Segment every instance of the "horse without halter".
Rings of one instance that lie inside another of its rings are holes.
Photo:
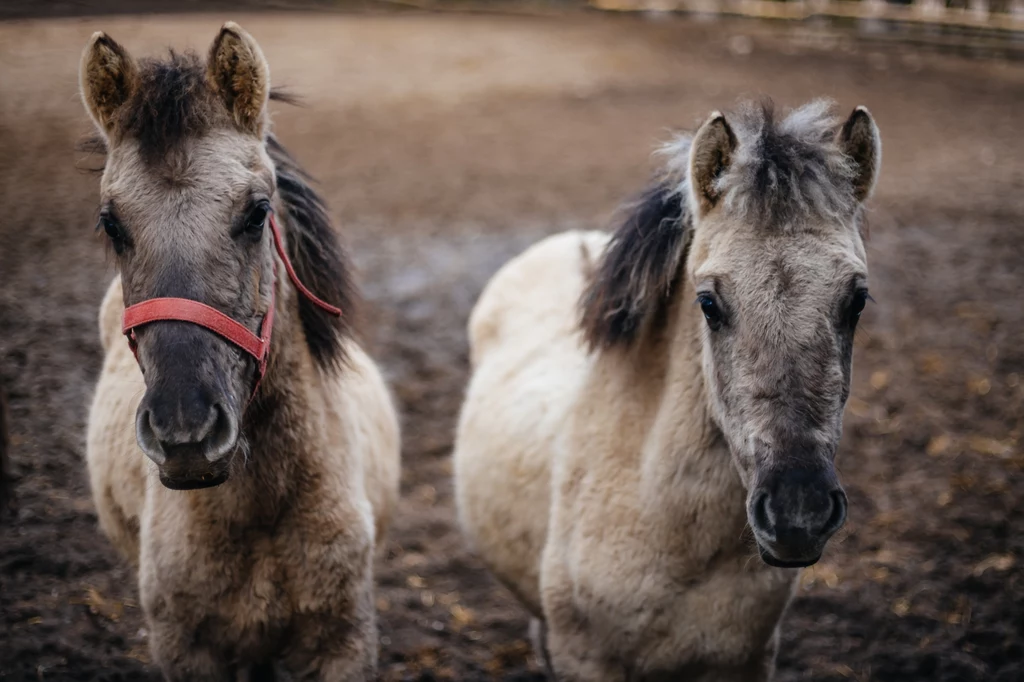
[[[665,171],[613,234],[571,232],[548,238],[504,266],[487,285],[469,320],[474,371],[461,415],[454,456],[457,498],[463,530],[486,563],[537,617],[537,646],[557,680],[585,682],[766,680],[771,675],[777,627],[801,567],[817,562],[829,538],[845,523],[847,501],[833,467],[849,387],[854,329],[868,296],[861,210],[876,179],[881,154],[876,124],[862,107],[842,123],[819,101],[777,118],[770,106],[749,105],[729,117],[716,113],[692,136],[680,136],[664,150]]]

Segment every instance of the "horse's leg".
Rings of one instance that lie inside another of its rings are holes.
[[[686,675],[684,679],[692,680],[696,682],[769,682],[774,668],[772,657],[767,655],[742,665],[723,667],[707,667],[700,675]],[[679,679],[677,676],[671,679]]]
[[[195,567],[167,561],[165,566],[160,565],[161,554],[156,548],[158,537],[163,551],[176,559],[181,553],[173,536],[161,535],[157,526],[151,519],[142,538],[139,577],[139,597],[149,633],[149,645],[152,658],[168,682],[236,682],[236,669],[229,663],[222,640],[223,628],[211,624],[211,603],[194,589],[195,575],[204,573]]]
[[[297,679],[315,680],[319,682],[371,682],[377,678],[376,654],[371,661],[369,656],[363,656],[356,659],[349,659],[343,656],[323,660],[320,665],[315,675]]]
[[[342,614],[319,614],[303,618],[301,623],[297,623],[294,636],[286,648],[287,653],[278,662],[286,680],[317,682],[370,682],[376,679],[378,636],[375,616],[372,607]]]
[[[774,677],[778,652],[781,638],[779,627],[777,626],[766,648],[766,652],[761,664],[760,677],[756,678],[759,682],[770,682]]]
[[[235,682],[235,673],[231,666],[224,660],[224,653],[209,646],[194,643],[194,633],[191,629],[181,628],[172,623],[155,621],[149,618],[150,637],[150,649],[153,659],[168,682]]]
[[[636,682],[621,665],[616,665],[600,656],[602,648],[589,637],[583,627],[561,628],[553,622],[547,629],[546,645],[543,650],[547,653],[548,674],[550,679],[556,682]]]
[[[609,644],[615,645],[621,642],[605,642],[591,627],[586,614],[589,602],[575,598],[577,591],[559,547],[552,544],[550,536],[543,555],[540,581],[544,627],[541,632],[546,634],[541,650],[546,652],[550,678],[557,682],[634,682],[620,662],[613,661]]]
[[[539,660],[544,669],[547,679],[553,682],[556,679],[547,642],[547,626],[544,620],[538,618],[534,618],[530,620],[529,635],[535,654]]]
[[[297,651],[288,655],[281,663],[282,678],[294,682],[370,682],[376,679],[377,661],[376,652],[370,653],[366,647],[352,647],[347,651],[327,654],[307,651]]]

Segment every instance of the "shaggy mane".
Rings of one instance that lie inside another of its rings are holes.
[[[613,235],[580,300],[581,325],[585,341],[591,350],[630,344],[670,299],[674,283],[685,259],[685,252],[690,234],[690,213],[681,186],[667,178],[645,191],[626,211],[626,217]]]
[[[840,122],[828,101],[814,101],[778,119],[771,101],[745,104],[726,118],[738,141],[730,164],[715,184],[724,200],[721,209],[761,230],[789,230],[809,219],[844,222],[860,220],[860,209],[854,193],[855,164],[835,142]],[[679,134],[657,152],[665,161],[661,174],[637,201],[626,207],[625,216],[592,274],[580,302],[581,329],[590,350],[631,345],[643,331],[663,319],[686,259],[696,208],[691,205],[689,162],[692,134]]]
[[[187,138],[201,136],[217,125],[230,125],[230,115],[211,88],[207,80],[205,60],[192,51],[178,52],[171,48],[166,59],[143,58],[138,61],[139,77],[138,86],[130,98],[118,112],[116,127],[120,135],[137,139],[142,157],[150,162],[157,161],[175,149]],[[280,89],[272,89],[269,99],[294,104],[296,99]]]
[[[281,221],[286,237],[288,255],[301,282],[319,297],[343,311],[341,317],[330,315],[303,296],[298,296],[300,317],[309,351],[320,366],[337,368],[344,360],[344,340],[352,335],[359,301],[358,293],[351,276],[352,270],[349,259],[329,218],[325,203],[309,183],[310,178],[297,164],[273,135],[267,137],[268,152],[275,164],[277,187],[287,216]]]
[[[189,136],[200,136],[207,132],[217,117],[226,118],[227,114],[218,110],[217,103],[205,77],[205,62],[192,51],[181,53],[171,50],[167,59],[145,58],[138,61],[139,77],[138,85],[131,97],[119,111],[116,127],[120,135],[137,139],[142,157],[148,161],[158,160],[180,145]]]
[[[771,100],[758,103],[748,103],[726,118],[739,141],[731,165],[716,183],[724,199],[726,210],[763,229],[784,230],[808,219],[846,222],[857,213],[857,203],[854,192],[855,164],[841,149],[835,138],[842,121],[835,113],[832,102],[819,99],[792,111],[779,120]]]

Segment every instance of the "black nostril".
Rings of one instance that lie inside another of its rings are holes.
[[[233,450],[237,442],[239,430],[237,420],[223,403],[210,401],[200,394],[182,395],[169,392],[159,392],[146,397],[137,414],[136,433],[139,446],[148,457],[160,466],[168,465],[170,460],[190,460],[195,456],[214,462],[221,459]]]
[[[137,441],[144,454],[157,464],[163,464],[166,460],[166,453],[159,437],[153,423],[153,416],[151,410],[145,409],[139,411],[137,415],[136,428]]]
[[[234,448],[238,437],[238,427],[236,419],[227,411],[221,403],[216,403],[212,408],[215,414],[211,427],[203,439],[205,457],[212,462],[222,458]]]
[[[755,499],[752,506],[752,519],[755,527],[763,533],[770,535],[774,535],[775,529],[768,510],[769,493],[764,492]]]
[[[844,525],[847,514],[847,499],[845,493],[841,490],[835,490],[830,493],[831,507],[831,512],[827,521],[822,531],[823,534],[831,535],[837,531]]]

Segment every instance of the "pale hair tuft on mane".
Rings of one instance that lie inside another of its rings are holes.
[[[853,184],[857,170],[852,160],[842,150],[836,140],[836,133],[842,121],[836,114],[831,100],[817,100],[795,109],[779,120],[771,100],[758,103],[746,103],[727,118],[739,142],[731,162],[716,184],[724,200],[724,209],[742,219],[764,229],[788,229],[795,221],[812,218],[843,222],[857,215]]]

